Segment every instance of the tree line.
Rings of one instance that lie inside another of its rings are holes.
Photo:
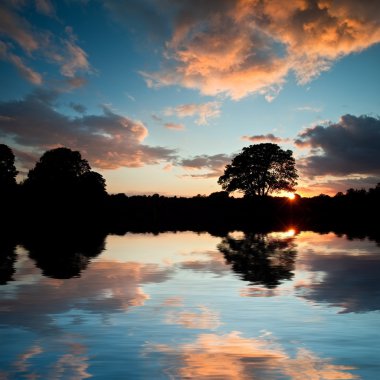
[[[45,223],[70,220],[70,224],[104,225],[107,230],[178,230],[185,229],[200,230],[219,229],[223,230],[268,225],[275,227],[296,224],[301,228],[309,223],[319,223],[327,226],[331,223],[342,222],[350,224],[357,223],[362,224],[375,218],[380,210],[380,184],[369,190],[348,189],[345,194],[339,193],[332,197],[323,194],[310,198],[297,197],[292,201],[285,197],[274,197],[268,196],[281,190],[294,191],[298,177],[292,152],[283,150],[275,144],[266,143],[253,145],[245,148],[226,166],[225,171],[218,181],[224,190],[212,193],[208,196],[199,195],[190,198],[161,196],[157,194],[149,196],[128,196],[124,194],[108,194],[106,190],[106,182],[102,175],[92,170],[87,160],[77,151],[62,147],[49,150],[43,154],[21,183],[16,182],[17,172],[14,153],[7,145],[0,144],[0,205],[3,217],[1,223],[20,226],[24,223],[26,228],[31,228],[34,221]],[[234,191],[240,191],[245,195],[241,198],[235,198],[229,195]]]

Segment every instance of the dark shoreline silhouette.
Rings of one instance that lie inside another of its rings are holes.
[[[333,197],[322,195],[310,198],[296,196],[294,200],[283,197],[259,196],[231,197],[227,191],[215,192],[208,196],[182,197],[167,197],[156,194],[149,196],[127,196],[123,194],[109,195],[106,191],[106,183],[101,175],[93,171],[87,161],[81,157],[80,153],[66,148],[58,148],[45,152],[22,183],[16,184],[17,171],[14,165],[15,158],[10,148],[0,143],[0,285],[12,280],[16,258],[15,248],[18,244],[24,246],[33,260],[46,276],[63,279],[79,276],[93,258],[104,250],[104,241],[108,234],[123,235],[128,232],[155,233],[170,231],[183,231],[206,232],[224,239],[221,251],[232,267],[248,281],[263,283],[270,287],[292,276],[292,261],[284,261],[280,267],[272,267],[268,259],[274,250],[281,251],[281,242],[266,242],[265,234],[272,231],[282,231],[293,229],[297,231],[308,230],[322,233],[333,232],[339,235],[344,234],[349,238],[370,238],[380,244],[380,184],[368,191],[349,189],[346,194],[340,193]],[[242,241],[235,241],[227,236],[229,231],[241,230],[246,238]],[[284,257],[289,258],[290,251]]]

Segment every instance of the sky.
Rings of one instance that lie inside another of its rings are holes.
[[[380,182],[380,99],[378,89],[380,77],[380,8],[376,0],[297,0],[285,3],[279,0],[65,0],[2,0],[0,7],[0,142],[13,148],[21,182],[45,150],[63,146],[79,151],[93,168],[105,177],[109,193],[178,195],[183,196],[206,195],[223,189],[216,182],[226,166],[245,146],[271,141],[294,152],[299,176],[297,193],[303,196],[334,193],[351,188],[370,188]]]

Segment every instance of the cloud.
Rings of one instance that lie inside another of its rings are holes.
[[[87,81],[86,79],[82,77],[77,76],[75,77],[67,78],[65,82],[66,82],[66,86],[68,86],[68,90],[79,88],[83,86],[87,83]]]
[[[200,104],[195,104],[193,103],[180,105],[175,107],[170,107],[165,110],[165,114],[170,116],[175,115],[181,118],[194,116],[197,117],[195,123],[199,125],[208,125],[209,119],[219,117],[220,115],[220,109],[221,103],[216,101]]]
[[[149,86],[178,85],[197,90],[206,95],[224,94],[234,99],[239,99],[252,93],[261,93],[269,100],[273,99],[286,81],[288,74],[293,73],[300,84],[305,84],[330,68],[335,61],[349,54],[361,51],[380,41],[380,10],[376,3],[370,0],[358,2],[354,0],[344,1],[319,0],[315,1],[294,1],[284,7],[283,1],[277,0],[249,1],[243,0],[211,0],[206,2],[186,0],[180,2],[168,0],[166,6],[172,10],[166,20],[172,27],[171,36],[165,38],[163,68],[157,72],[142,72]],[[153,7],[159,10],[161,1],[152,1]]]
[[[155,114],[152,114],[151,116],[153,120],[159,123],[162,123],[163,121],[163,119],[159,116]]]
[[[58,95],[57,92],[42,89],[27,95],[24,99],[0,103],[0,137],[6,137],[25,150],[36,154],[58,146],[65,146],[75,150],[79,150],[92,166],[104,169],[114,169],[120,167],[138,167],[149,164],[155,164],[161,161],[172,161],[175,157],[175,150],[157,146],[149,146],[142,143],[148,134],[148,130],[142,123],[117,114],[105,106],[102,107],[102,115],[83,115],[71,118],[61,113],[55,109],[54,105]]]
[[[71,27],[66,27],[65,29],[69,37],[69,40],[63,40],[63,43],[66,48],[64,60],[60,70],[62,75],[72,78],[74,77],[77,71],[82,71],[89,72],[91,71],[86,52],[76,44],[77,37],[74,35]],[[57,61],[61,61],[61,57],[57,60]]]
[[[217,154],[215,155],[202,155],[196,156],[192,158],[187,159],[183,159],[177,162],[177,164],[188,170],[206,170],[206,172],[194,174],[189,175],[195,178],[211,178],[218,177],[223,174],[225,166],[231,162],[231,156],[224,154]]]
[[[305,349],[299,349],[295,358],[291,358],[282,347],[262,338],[243,338],[240,333],[235,331],[225,335],[211,334],[200,334],[194,342],[174,345],[159,345],[149,344],[146,349],[147,355],[151,352],[156,356],[161,354],[165,362],[169,377],[178,378],[192,378],[202,380],[213,378],[232,380],[251,378],[262,378],[285,377],[293,380],[310,379],[356,379],[357,377],[348,371],[354,369],[353,367],[331,364],[329,359],[319,357]],[[299,372],[302,367],[302,373]]]
[[[242,136],[242,139],[245,140],[256,143],[261,142],[268,142],[278,143],[290,141],[288,140],[290,139],[277,137],[276,136],[270,133],[265,135]]]
[[[317,113],[322,111],[322,109],[317,107],[309,106],[299,106],[301,107],[297,107],[296,110],[298,111],[313,112]]]
[[[18,56],[9,51],[9,49],[6,44],[0,41],[0,59],[5,60],[11,63],[16,67],[19,72],[25,79],[34,84],[38,85],[42,84],[42,76],[31,68],[26,65],[22,59]]]
[[[172,123],[169,122],[164,124],[165,128],[175,130],[184,130],[185,128],[186,127],[182,124]]]
[[[28,53],[30,53],[34,51],[40,47],[39,41],[37,39],[31,25],[24,19],[16,14],[11,8],[6,6],[6,3],[3,3],[0,7],[0,33],[8,37],[17,43],[22,49]]]
[[[86,107],[83,105],[78,103],[70,102],[69,106],[75,111],[81,114],[82,114],[86,113]]]
[[[180,325],[188,329],[207,329],[211,330],[215,329],[221,325],[219,318],[219,314],[211,310],[205,306],[200,306],[197,312],[190,311],[174,312],[168,312],[165,322],[168,324]]]
[[[365,189],[374,188],[379,181],[380,181],[379,177],[369,176],[361,176],[345,177],[327,178],[319,177],[314,180],[308,181],[303,181],[303,185],[297,187],[297,191],[301,193],[305,196],[314,196],[317,194],[324,194],[334,196],[337,192],[341,192],[345,193],[347,189],[351,188],[358,189]]]
[[[307,129],[300,133],[294,143],[299,147],[306,147],[311,149],[311,154],[304,158],[298,161],[298,167],[308,176],[328,175],[343,176],[356,174],[380,176],[380,168],[378,164],[380,161],[380,151],[379,147],[380,135],[380,119],[364,115],[358,117],[351,115],[344,115],[337,123],[333,123],[327,126],[318,125]]]
[[[24,2],[16,3],[18,2],[6,1],[0,7],[0,35],[4,36],[9,47],[15,43],[21,48],[25,57],[8,52],[6,55],[7,60],[16,66],[23,77],[35,84],[40,84],[42,81],[42,76],[34,71],[25,64],[25,58],[37,60],[44,60],[44,63],[52,63],[58,65],[63,76],[74,79],[78,71],[82,72],[91,73],[94,71],[88,60],[87,54],[77,43],[77,38],[74,34],[70,25],[65,27],[66,36],[55,34],[50,30],[38,28],[30,23],[28,19],[30,11]],[[55,12],[54,8],[49,0],[36,0],[35,4],[37,12],[50,16],[55,16]],[[61,27],[62,23],[58,22]]]
[[[55,11],[54,7],[50,1],[51,0],[35,0],[36,8],[38,12],[43,14],[47,16],[53,16],[55,15]]]

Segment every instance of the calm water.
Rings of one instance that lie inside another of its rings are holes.
[[[83,379],[88,378],[113,379],[358,379],[380,379],[380,248],[375,242],[367,240],[350,240],[335,235],[288,231],[281,233],[262,234],[234,232],[224,237],[192,233],[135,234],[101,237],[94,242],[71,242],[67,239],[28,243],[18,247],[3,247],[8,252],[1,264],[0,309],[0,379]],[[63,256],[65,250],[65,258],[57,261],[53,255]]]

